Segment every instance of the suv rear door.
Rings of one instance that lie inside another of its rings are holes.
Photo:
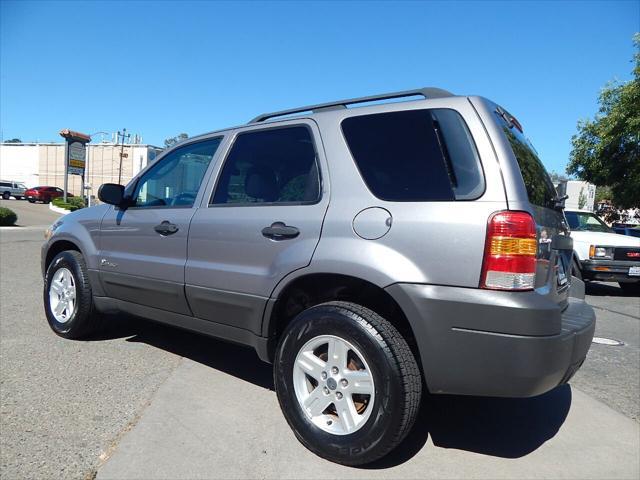
[[[236,132],[225,160],[217,169],[208,191],[208,197],[192,219],[189,237],[185,278],[187,299],[196,317],[260,333],[262,314],[267,300],[279,281],[292,271],[307,266],[318,243],[325,213],[329,202],[327,185],[322,174],[324,162],[318,129],[313,121],[302,119],[274,125],[257,125]]]

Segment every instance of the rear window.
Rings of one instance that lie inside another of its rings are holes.
[[[555,188],[538,155],[534,147],[522,132],[519,122],[511,115],[501,107],[497,107],[495,112],[499,120],[500,125],[508,140],[518,163],[527,192],[530,203],[541,207],[554,208],[557,195]]]
[[[371,192],[380,199],[390,201],[437,201],[468,200],[478,198],[484,191],[484,180],[477,151],[468,128],[459,114],[451,109],[430,109],[393,112],[350,117],[342,121],[343,133],[360,173]]]

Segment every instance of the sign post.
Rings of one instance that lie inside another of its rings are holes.
[[[84,180],[86,160],[86,144],[91,141],[90,136],[79,132],[72,131],[68,129],[64,129],[59,132],[62,137],[66,139],[65,146],[65,162],[64,185],[64,201],[67,202],[68,190],[68,174],[81,176],[81,195],[84,201]]]

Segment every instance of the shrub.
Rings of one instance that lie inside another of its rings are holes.
[[[63,208],[72,212],[81,208],[84,208],[85,206],[84,200],[80,197],[68,197],[67,202],[64,202],[63,197],[59,197],[52,200],[52,204],[57,207]]]
[[[17,216],[15,212],[8,208],[4,207],[0,207],[0,226],[9,226],[14,225],[17,220]]]

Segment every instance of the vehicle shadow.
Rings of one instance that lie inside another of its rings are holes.
[[[617,283],[592,282],[591,282],[585,282],[585,291],[586,295],[601,296],[634,297],[638,296],[633,294],[624,292]]]
[[[531,398],[518,399],[427,394],[423,400],[418,418],[412,430],[402,444],[380,461],[370,464],[365,468],[378,469],[387,468],[401,464],[409,460],[421,450],[430,435],[434,445],[438,447],[462,450],[502,458],[518,458],[531,453],[557,434],[569,413],[572,397],[570,385],[563,385],[543,395]]]
[[[271,365],[262,362],[252,348],[226,342],[210,337],[136,317],[125,315],[109,314],[107,320],[110,324],[108,330],[104,335],[95,336],[90,340],[95,341],[125,338],[129,342],[140,342],[189,359],[267,389],[274,390]]]
[[[424,394],[419,414],[412,430],[401,444],[383,459],[360,468],[371,469],[384,469],[399,465],[409,460],[422,450],[429,436],[436,447],[462,450],[504,458],[518,458],[533,452],[558,432],[567,417],[572,401],[570,385],[563,385],[543,395],[531,398],[517,399]],[[109,333],[93,340],[124,338],[129,342],[141,342],[189,359],[269,390],[274,390],[271,366],[261,361],[252,349],[150,321],[125,315],[114,315]]]

